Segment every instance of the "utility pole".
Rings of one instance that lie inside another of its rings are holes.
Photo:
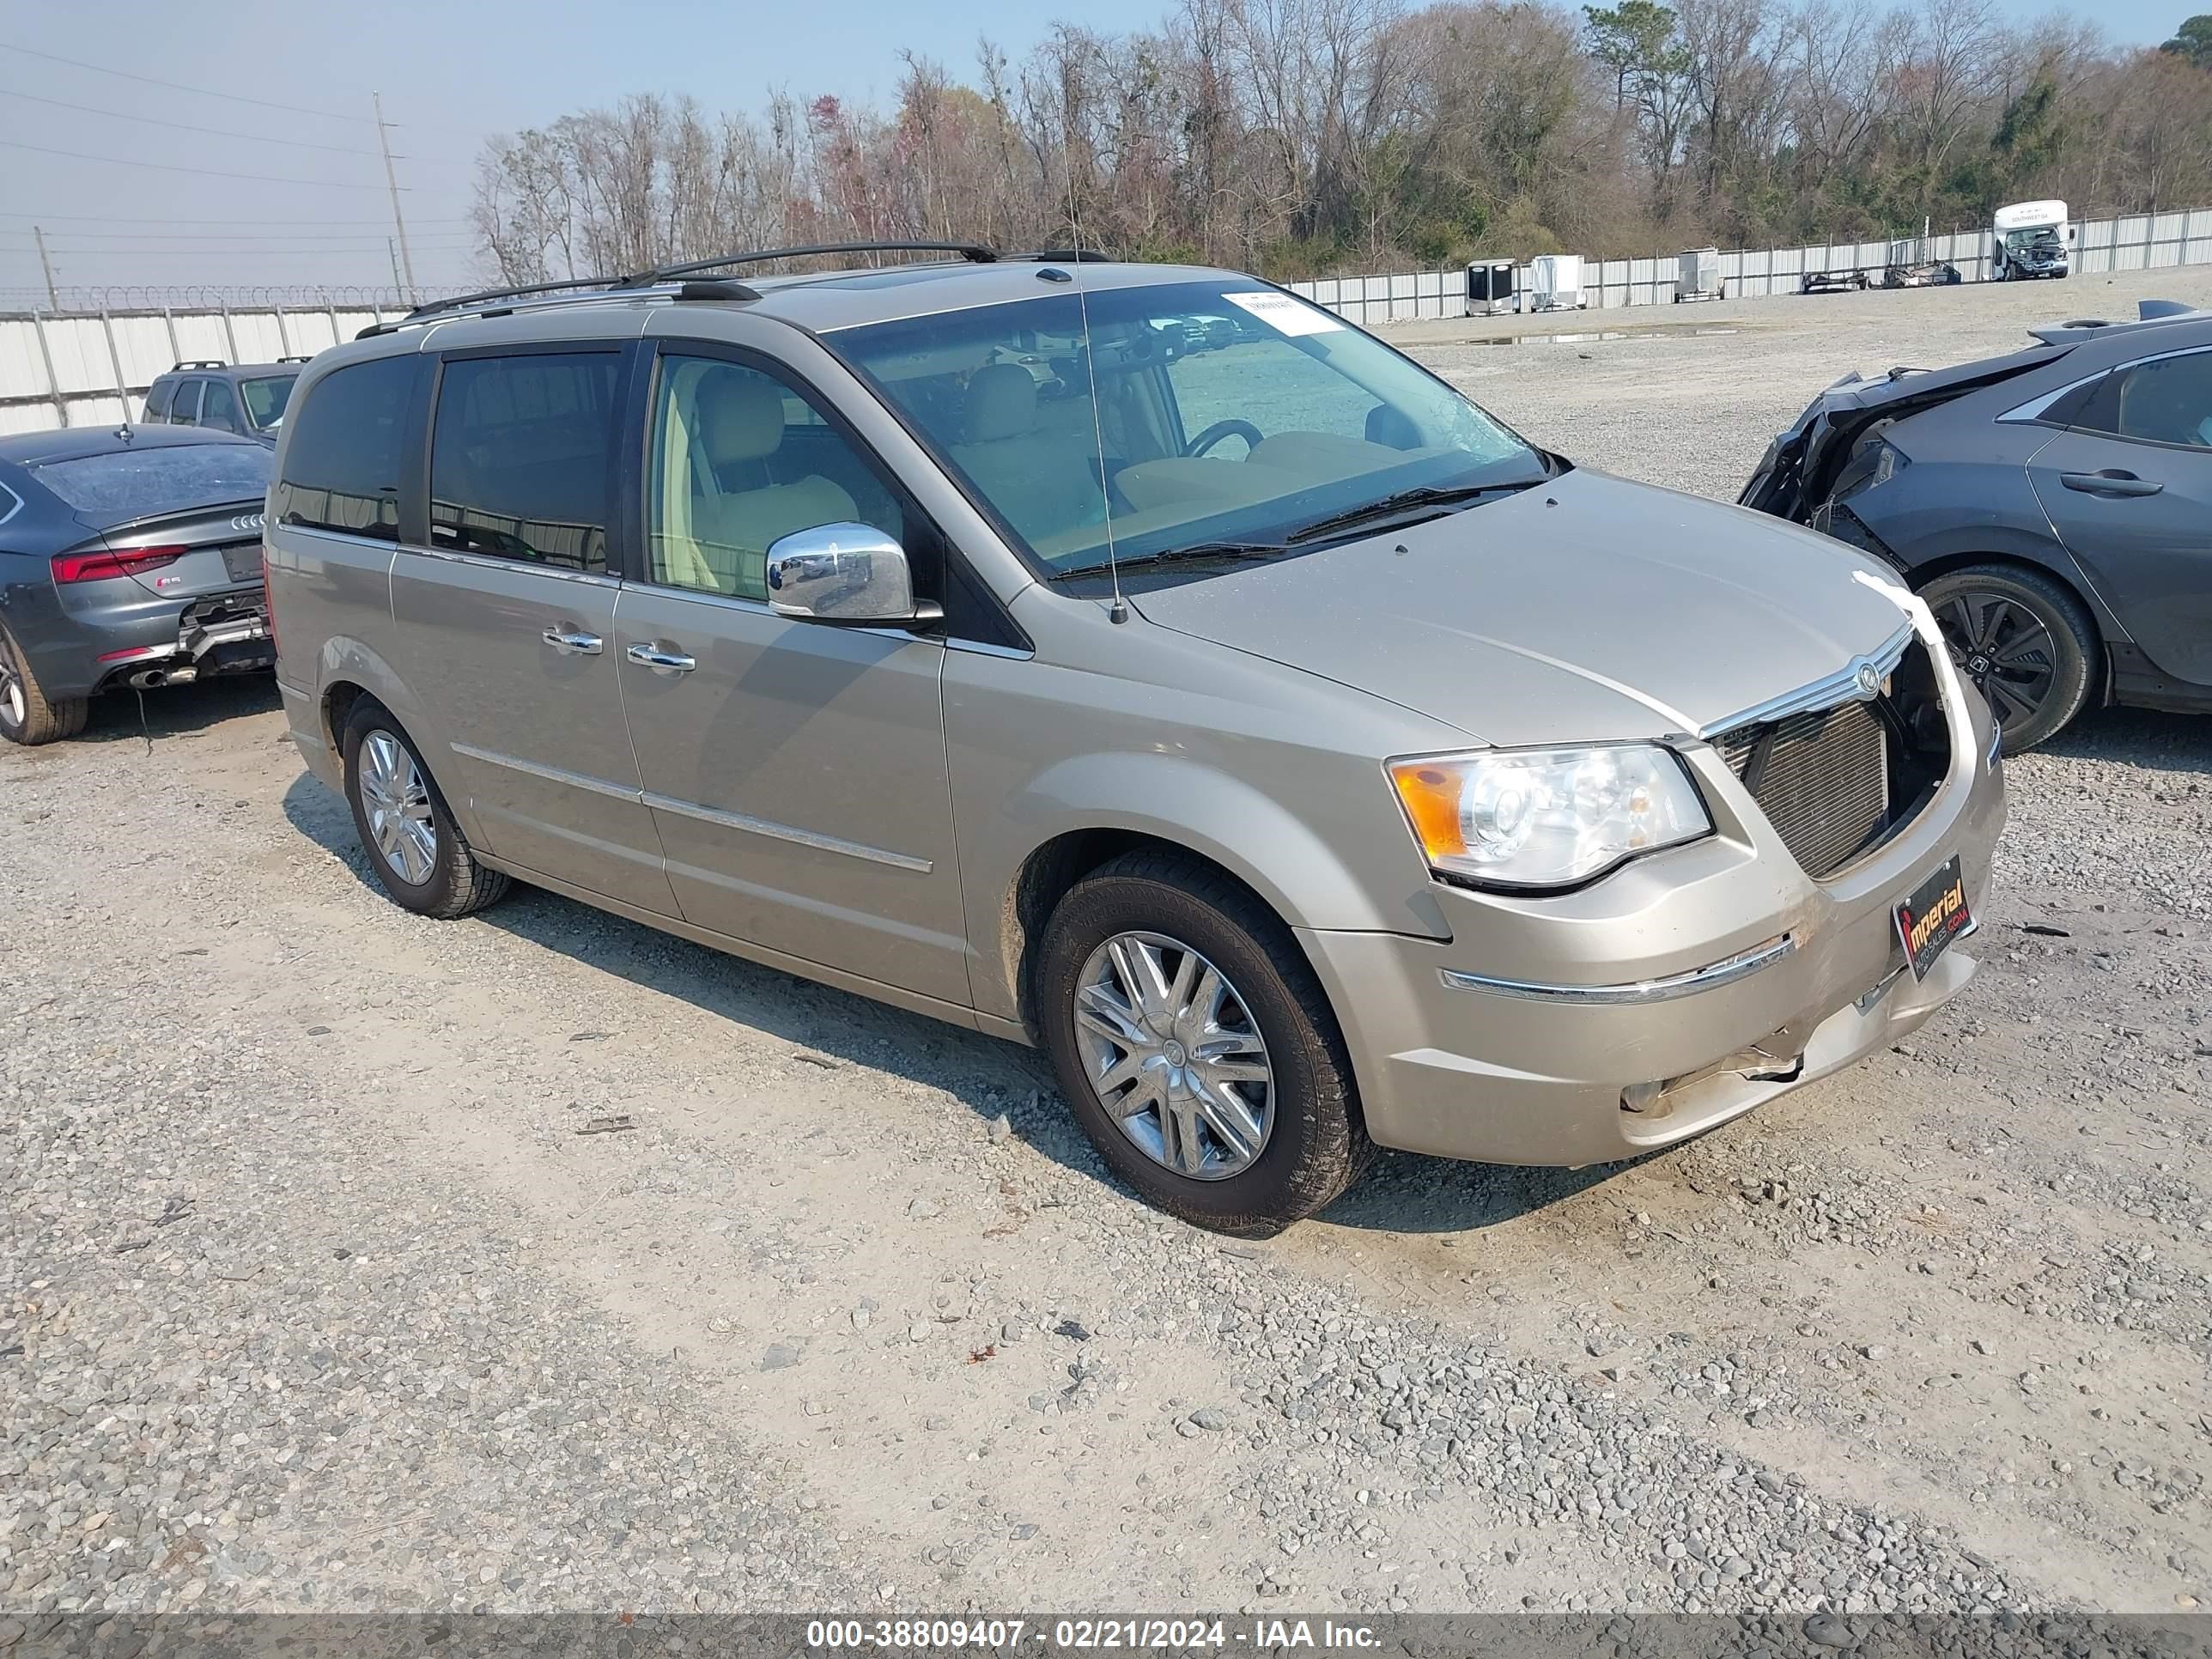
[[[372,91],[372,101],[398,237],[398,244],[405,277],[405,287],[409,297],[412,297],[414,284],[411,261],[388,141],[386,125],[381,115],[380,94]]]
[[[50,308],[58,313],[60,309],[52,268],[41,228],[34,225],[33,228],[48,295]]]
[[[387,237],[387,252],[391,260],[392,282],[395,293],[404,295],[398,254],[392,238]]]

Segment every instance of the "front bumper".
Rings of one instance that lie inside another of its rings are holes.
[[[1948,776],[1920,814],[1870,855],[1820,884],[1808,879],[1710,747],[1685,752],[1715,811],[1714,836],[1632,864],[1582,891],[1534,900],[1439,888],[1452,939],[1299,930],[1343,1026],[1371,1137],[1381,1145],[1431,1154],[1504,1164],[1580,1166],[1628,1158],[1689,1138],[1903,1037],[1960,990],[1976,972],[1972,938],[1955,941],[1922,981],[1905,971],[1891,911],[1951,856],[1960,856],[1972,912],[1980,917],[2006,805],[1993,726],[1982,702],[1943,666],[1953,760]]]

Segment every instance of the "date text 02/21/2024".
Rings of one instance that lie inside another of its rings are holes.
[[[809,1650],[873,1649],[1006,1649],[1030,1642],[1075,1651],[1214,1650],[1233,1645],[1260,1650],[1366,1650],[1379,1640],[1370,1627],[1328,1620],[1278,1619],[1255,1620],[1249,1628],[1231,1628],[1224,1619],[1088,1618],[1045,1620],[1024,1618],[856,1620],[816,1620],[808,1623],[805,1644]]]

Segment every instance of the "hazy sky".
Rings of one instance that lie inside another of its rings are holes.
[[[419,283],[448,285],[472,276],[462,216],[480,141],[633,92],[691,93],[710,109],[759,106],[769,85],[863,100],[883,98],[896,82],[898,48],[907,46],[967,74],[979,33],[1019,55],[1055,17],[1112,30],[1151,25],[1162,8],[1142,0],[864,0],[710,6],[697,0],[538,0],[526,7],[398,0],[365,6],[291,0],[20,1],[0,20],[0,309],[29,304],[42,282],[30,228],[44,225],[59,283],[390,283],[391,210],[369,109],[372,88],[383,93]],[[2117,40],[2149,43],[2169,36],[2191,0],[2106,0],[2089,9]],[[2049,9],[2048,0],[1996,0],[2005,15],[2023,19]]]

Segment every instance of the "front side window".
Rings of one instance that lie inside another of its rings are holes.
[[[610,465],[614,447],[617,355],[600,352],[512,356],[448,361],[441,382],[432,440],[430,538],[433,547],[601,574],[606,570]]]
[[[396,541],[408,410],[417,371],[417,359],[408,354],[342,367],[316,382],[295,416],[285,456],[285,471],[271,499],[278,523]]]
[[[278,427],[297,375],[264,377],[242,382],[240,390],[247,415],[255,427],[265,431]]]
[[[237,397],[230,382],[210,380],[205,386],[199,421],[200,425],[243,435]]]
[[[2212,349],[2145,362],[2115,370],[2099,389],[2075,424],[2122,438],[2212,449]]]
[[[795,532],[837,522],[865,522],[903,542],[907,527],[900,505],[867,460],[790,383],[762,369],[726,360],[670,354],[661,359],[653,417],[653,441],[647,478],[650,580],[663,585],[731,597],[765,599],[765,553],[775,542]]]
[[[1545,458],[1455,391],[1363,331],[1285,293],[1231,280],[1113,288],[1081,295],[1068,286],[1040,298],[831,331],[826,342],[878,388],[1050,576],[1104,568],[1109,550],[1124,562],[1223,543],[1267,549],[1297,542],[1301,531],[1413,491],[1504,489],[1545,477]]]

